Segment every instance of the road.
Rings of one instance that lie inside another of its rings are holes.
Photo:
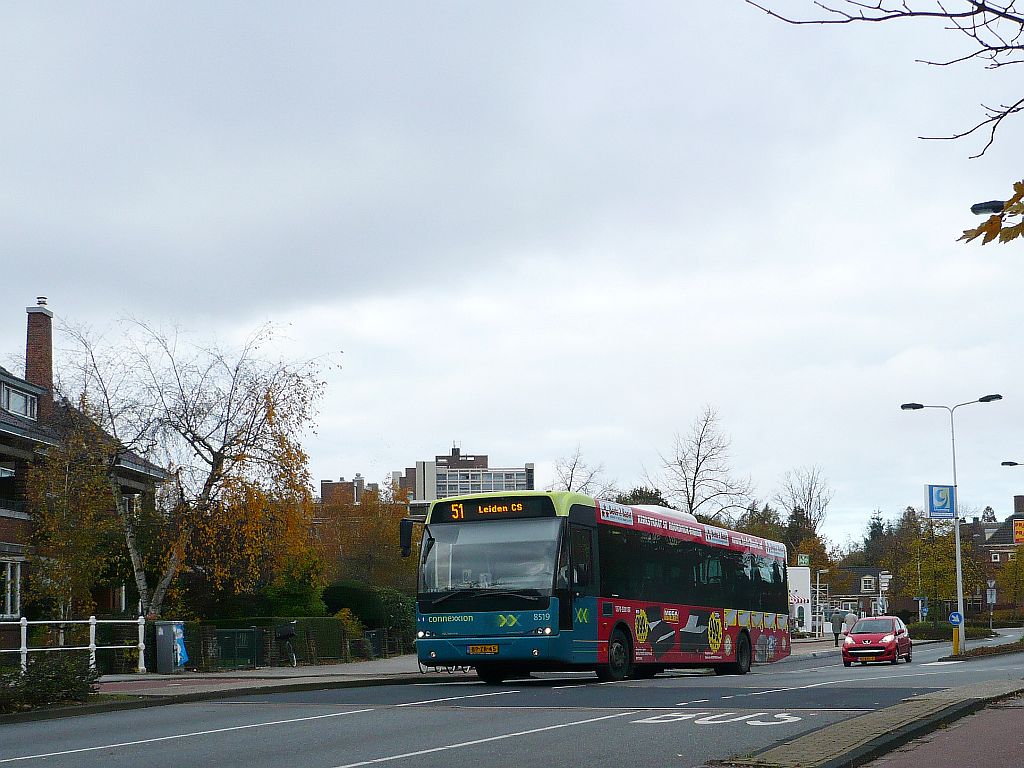
[[[352,768],[369,765],[470,767],[511,763],[576,765],[589,767],[634,765],[699,766],[710,760],[757,752],[779,742],[919,694],[989,680],[1024,677],[1024,656],[1018,654],[958,663],[936,661],[949,652],[948,644],[915,647],[913,664],[842,667],[839,657],[791,659],[776,665],[758,666],[746,677],[717,677],[703,671],[665,674],[649,680],[602,684],[590,675],[546,675],[493,687],[469,681],[420,685],[369,687],[254,696],[0,726],[0,765],[136,768],[142,764],[252,768]]]

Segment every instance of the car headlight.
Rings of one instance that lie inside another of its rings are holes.
[[[847,636],[844,641],[844,644],[852,644],[854,641],[852,637],[853,636]]]
[[[888,634],[882,638],[881,643],[886,644],[892,642],[894,639],[894,635],[890,634]]]

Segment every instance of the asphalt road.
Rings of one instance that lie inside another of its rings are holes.
[[[352,768],[365,765],[472,767],[515,763],[584,766],[699,766],[707,761],[756,752],[782,741],[918,694],[988,680],[1024,677],[1024,655],[999,656],[971,662],[940,663],[935,660],[949,652],[948,644],[915,647],[913,664],[843,667],[839,659],[792,659],[776,665],[758,666],[745,677],[719,677],[700,671],[662,675],[651,680],[601,684],[591,675],[547,675],[494,687],[467,681],[436,684],[356,688],[255,696],[0,726],[0,765],[97,767],[182,766],[214,765],[226,768]]]

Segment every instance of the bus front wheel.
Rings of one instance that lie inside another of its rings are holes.
[[[632,648],[629,638],[621,628],[616,628],[610,637],[608,645],[608,664],[597,667],[597,676],[603,681],[620,681],[629,678],[633,670],[632,659]]]
[[[477,666],[476,672],[479,679],[485,683],[495,685],[499,685],[503,683],[508,676],[508,672],[504,668],[493,666]]]

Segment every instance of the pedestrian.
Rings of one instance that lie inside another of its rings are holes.
[[[842,612],[838,610],[835,610],[831,617],[831,624],[834,637],[835,647],[839,647],[839,638],[843,628],[844,618],[845,618]]]
[[[854,626],[858,620],[858,615],[851,610],[847,613],[845,618],[847,626],[846,633],[851,633]]]

